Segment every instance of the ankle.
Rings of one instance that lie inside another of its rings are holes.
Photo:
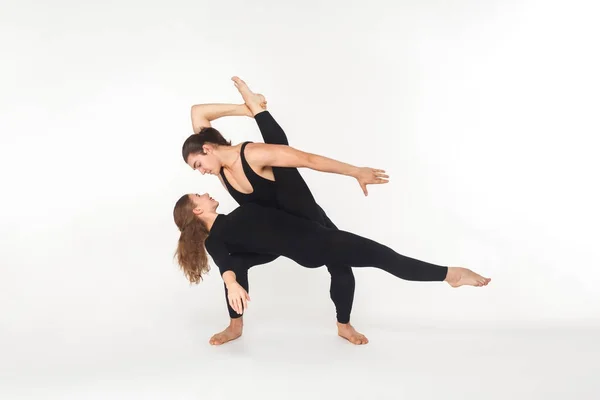
[[[253,117],[257,117],[255,116],[257,115],[265,111],[267,111],[261,107],[259,106],[261,105],[255,106],[257,105],[248,105],[248,107],[253,115]]]
[[[239,330],[237,329],[241,330],[243,327],[243,317],[239,317],[241,318],[234,318],[230,319],[230,323],[229,328]]]
[[[457,280],[460,277],[458,273],[458,269],[455,267],[448,267],[447,272],[446,278],[443,280],[446,282],[453,282]]]

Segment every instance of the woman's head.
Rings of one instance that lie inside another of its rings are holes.
[[[176,252],[177,260],[187,279],[192,283],[198,283],[202,280],[202,276],[210,270],[204,243],[209,234],[209,229],[206,220],[206,216],[215,214],[219,203],[206,193],[202,195],[196,194],[188,194],[184,195],[177,201],[173,211],[173,215],[175,223],[181,232]]]
[[[221,146],[231,146],[231,142],[226,140],[219,131],[211,127],[206,127],[201,129],[199,133],[191,135],[184,143],[182,149],[182,155],[185,162],[194,169],[199,171],[203,174],[207,173],[215,175],[219,173],[222,165],[220,161],[214,154],[214,150]]]

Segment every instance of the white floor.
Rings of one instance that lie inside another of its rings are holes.
[[[43,358],[58,353],[49,348],[42,354],[28,354],[28,361],[9,365],[4,358],[0,394],[1,399],[41,398],[49,399],[360,399],[599,399],[600,330],[595,328],[543,327],[473,327],[417,323],[392,324],[379,320],[369,321],[362,326],[372,343],[360,347],[354,346],[335,336],[328,325],[312,322],[303,328],[290,321],[277,326],[272,319],[262,322],[255,320],[246,326],[244,335],[240,340],[221,347],[210,347],[206,341],[217,326],[199,325],[199,321],[166,330],[170,337],[163,336],[119,336],[111,351],[110,338],[101,338],[92,358],[82,351],[79,357],[49,360]]]

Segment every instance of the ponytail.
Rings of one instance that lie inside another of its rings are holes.
[[[175,221],[181,232],[176,251],[175,256],[181,269],[186,277],[191,283],[198,284],[203,279],[203,275],[207,273],[210,269],[207,253],[205,247],[205,241],[209,234],[209,230],[205,224],[193,214],[192,209],[193,205],[188,195],[184,195],[177,202],[173,213]]]

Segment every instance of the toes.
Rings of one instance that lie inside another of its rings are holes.
[[[362,334],[359,338],[359,344],[367,344],[368,342],[367,338],[363,335]]]
[[[358,345],[366,344],[368,342],[365,336],[363,335],[352,336],[351,341],[352,343]]]
[[[216,335],[212,337],[209,342],[212,345],[219,345],[223,344],[225,340],[224,339],[222,336],[223,335]]]
[[[487,286],[490,280],[491,279],[486,278],[482,278],[479,282],[481,285],[482,286]]]

